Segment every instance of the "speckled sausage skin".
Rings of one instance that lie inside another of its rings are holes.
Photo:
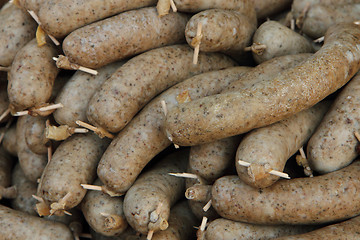
[[[78,71],[74,74],[62,89],[59,93],[54,103],[62,103],[64,107],[56,110],[54,113],[54,117],[57,123],[61,124],[59,125],[65,124],[72,127],[76,127],[78,126],[75,121],[79,120],[87,122],[86,111],[88,104],[90,100],[93,95],[100,87],[111,75],[114,71],[124,63],[122,62],[118,62],[111,64],[107,65],[102,68],[97,70],[99,73],[95,76],[84,72]]]
[[[89,0],[85,1],[81,0],[50,0],[44,2],[39,9],[39,18],[42,23],[44,30],[56,37],[61,38],[78,28],[88,24],[111,16],[118,13],[128,11],[134,9],[155,5],[157,1],[155,0]]]
[[[157,232],[153,235],[152,240],[188,240],[195,236],[195,230],[194,226],[196,226],[200,224],[196,219],[189,207],[187,201],[182,201],[176,204],[173,208],[171,208],[169,220],[169,226],[166,230]]]
[[[275,170],[283,172],[287,160],[301,148],[309,139],[321,121],[329,106],[330,102],[322,102],[309,109],[300,112],[288,118],[265,127],[259,128],[249,132],[244,138],[240,144],[237,150],[235,161],[237,172],[241,180],[253,187],[258,188],[263,188],[268,187],[277,181],[280,177],[267,173],[271,170]],[[252,164],[248,167],[240,166],[237,160],[241,160]]]
[[[0,11],[0,66],[10,66],[17,52],[27,43],[35,37],[36,27],[36,23],[31,17],[31,16],[11,3],[7,3]]]
[[[297,66],[280,73],[270,81],[262,81],[250,87],[245,88],[240,92],[231,92],[207,97],[177,106],[169,110],[165,122],[166,133],[176,144],[184,146],[189,145],[195,145],[243,133],[255,128],[262,127],[286,118],[314,105],[344,85],[360,69],[360,26],[353,24],[338,24],[328,29],[323,47],[311,57]]]
[[[41,217],[32,216],[22,212],[8,208],[0,204],[0,230],[2,237],[2,239],[7,240],[19,239],[26,240],[31,240],[35,239],[48,240],[54,239],[63,240],[72,240],[73,238],[72,234],[68,227],[63,224],[50,221],[39,218]]]
[[[236,150],[240,142],[240,136],[235,136],[233,137],[221,139],[217,141],[199,145],[191,147],[189,161],[189,171],[200,176],[210,182],[214,181],[218,178],[224,175],[225,171],[231,165],[235,156]]]
[[[50,99],[53,85],[56,77],[59,71],[52,57],[57,56],[57,51],[54,46],[49,43],[39,48],[35,39],[33,39],[22,48],[16,55],[10,70],[9,77],[8,92],[10,103],[12,106],[12,110],[19,111],[45,103]]]
[[[107,194],[100,191],[88,191],[81,203],[81,209],[84,216],[86,220],[89,224],[93,230],[97,232],[107,236],[112,236],[119,235],[124,232],[128,225],[123,210],[123,197],[111,197]],[[102,184],[100,180],[94,182],[95,185],[100,185]],[[106,214],[110,216],[107,216],[101,214]]]
[[[360,217],[358,216],[346,221],[340,223],[334,224],[321,228],[317,230],[302,234],[298,235],[289,236],[276,238],[272,240],[313,240],[332,239],[347,240],[356,239],[360,239]]]
[[[142,107],[154,97],[166,89],[180,82],[197,74],[214,70],[217,70],[237,65],[234,61],[222,54],[200,54],[198,64],[194,65],[192,62],[193,50],[186,45],[175,45],[152,50],[134,57],[117,70],[100,88],[91,99],[88,106],[87,115],[90,122],[95,125],[106,129],[112,132],[118,132],[127,124]]]
[[[171,12],[171,13],[160,18],[155,7],[134,10],[119,14],[115,16],[86,26],[74,31],[65,38],[63,44],[63,51],[70,61],[86,67],[94,68],[98,68],[112,62],[126,58],[157,47],[179,43],[184,41],[184,32],[186,23],[189,17],[185,14]]]
[[[251,5],[251,0],[198,0],[174,0],[174,2],[178,10],[178,11],[187,12],[198,12],[209,9],[224,9],[233,10],[240,9],[240,11],[246,12],[249,5],[250,3]]]
[[[360,130],[360,122],[357,120],[360,113],[360,99],[359,95],[360,89],[360,74],[358,73],[341,91],[335,100],[329,111],[325,116],[318,128],[309,141],[307,148],[307,155],[309,163],[312,169],[322,173],[332,172],[348,165],[358,156],[356,149],[358,142],[353,132]]]
[[[281,24],[275,21],[266,21],[257,29],[253,37],[253,42],[262,44],[266,45],[266,49],[260,54],[253,53],[254,60],[258,63],[260,63],[278,56],[282,56],[286,55],[304,53],[309,53],[314,52],[311,42],[301,35]]]
[[[360,177],[358,173],[360,170],[360,160],[351,165],[338,171],[310,178],[297,178],[289,180],[281,180],[269,187],[259,190],[248,185],[239,179],[238,176],[228,176],[220,178],[214,183],[212,191],[212,205],[219,214],[223,217],[231,220],[259,224],[314,224],[331,222],[346,219],[360,214],[360,197],[358,193],[360,186]]]
[[[178,104],[177,97],[185,92],[193,99],[218,93],[232,82],[236,80],[242,75],[250,69],[247,67],[237,67],[223,70],[210,72],[195,76],[169,89],[150,102],[138,114],[114,139],[104,154],[98,166],[98,175],[107,188],[113,191],[123,193],[132,185],[138,175],[151,159],[171,144],[171,143],[162,130],[164,118],[164,113],[160,101],[165,100],[168,109]]]
[[[291,6],[292,0],[252,0],[254,3],[254,5],[256,13],[258,19],[263,19],[277,13],[279,13],[283,10]]]
[[[17,2],[21,8],[22,7],[25,10],[30,10],[36,12],[34,13],[38,13],[38,12],[42,4],[48,2],[47,0],[17,0]]]
[[[219,51],[226,52],[243,52],[245,47],[250,45],[252,36],[256,30],[256,26],[257,22],[254,8],[252,8],[252,20],[248,14],[246,15],[238,11],[219,9],[212,9],[203,11],[193,16],[189,21],[186,26],[185,32],[186,40],[190,46],[193,40],[196,36],[198,23],[202,23],[202,36],[200,47],[200,51],[209,52],[215,52]]]
[[[304,8],[306,8],[307,4],[311,9],[312,6],[317,4],[326,5],[340,5],[349,4],[360,3],[360,1],[358,0],[294,0],[292,4],[291,9],[292,13],[295,18],[298,18],[301,13],[303,12]]]
[[[209,223],[209,224],[205,232],[205,240],[216,240],[220,239],[225,240],[233,240],[237,239],[246,240],[251,240],[255,239],[260,240],[267,240],[272,239],[278,237],[290,235],[299,234],[310,231],[314,229],[314,227],[308,226],[284,225],[271,226],[269,225],[258,225],[240,222],[237,222],[223,218],[219,218]]]
[[[13,209],[25,212],[31,215],[38,216],[38,215],[35,210],[35,205],[38,201],[32,197],[32,195],[36,195],[37,187],[37,183],[29,181],[25,176],[19,164],[17,164],[14,168],[12,174],[12,185],[16,185],[15,186],[17,190],[17,194],[16,198],[12,199],[11,202],[11,206]]]
[[[61,214],[61,210],[65,210],[70,209],[78,205],[86,194],[86,190],[82,188],[80,184],[89,184],[93,182],[96,177],[96,167],[99,160],[108,143],[108,139],[100,139],[96,134],[91,133],[72,136],[60,144],[54,153],[52,159],[46,167],[40,181],[38,189],[38,196],[43,198],[49,204],[60,201],[66,194],[70,194],[65,203],[64,209],[59,209],[58,214]]]
[[[25,175],[30,181],[35,182],[40,178],[46,165],[48,160],[46,155],[39,155],[32,152],[27,145],[25,139],[26,123],[28,118],[31,118],[31,116],[23,116],[18,118],[16,128],[17,149],[17,153],[19,160],[20,165]]]
[[[323,5],[319,4],[311,7],[307,13],[301,28],[302,31],[309,36],[315,39],[321,37],[325,34],[327,29],[332,25],[339,23],[350,23],[355,21],[359,19],[360,11],[360,4],[335,5]]]
[[[31,151],[37,154],[47,154],[48,149],[47,148],[47,144],[49,143],[49,139],[46,138],[45,134],[46,122],[47,118],[43,117],[30,117],[32,118],[27,118],[25,129],[25,139],[26,143]]]
[[[154,166],[153,168],[139,176],[132,186],[127,192],[124,199],[124,213],[129,225],[137,231],[144,234],[151,230],[155,232],[160,230],[160,223],[168,220],[170,213],[170,208],[182,197],[185,190],[185,179],[172,176],[167,173],[176,173],[185,171],[188,160],[188,151],[183,151],[181,152],[176,152],[167,156]]]

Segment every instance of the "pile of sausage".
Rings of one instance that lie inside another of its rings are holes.
[[[147,0],[13,0],[0,3],[0,239],[154,239],[158,240],[275,239],[360,239],[360,175],[360,162],[355,160],[360,152],[360,73],[360,0]]]

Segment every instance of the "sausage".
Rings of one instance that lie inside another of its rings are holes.
[[[314,52],[312,45],[306,38],[292,30],[275,21],[266,21],[257,29],[253,37],[253,43],[257,43],[262,44],[266,46],[265,50],[260,54],[253,52],[254,59],[257,63],[261,63],[265,61],[273,58],[279,56],[302,53],[310,53]]]
[[[48,240],[52,239],[65,240],[72,240],[73,238],[72,234],[68,227],[63,224],[50,221],[15,210],[13,210],[2,205],[0,205],[0,231],[2,234],[3,239],[7,240],[16,239],[28,240],[35,239],[41,239]]]
[[[86,220],[89,224],[93,230],[104,235],[108,236],[112,236],[119,235],[124,232],[128,225],[127,221],[126,221],[123,209],[123,197],[110,197],[109,195],[99,191],[88,191],[81,203],[81,209]],[[94,184],[98,185],[102,184],[100,180],[96,180]]]
[[[9,2],[3,6],[0,11],[0,33],[1,31],[0,40],[0,65],[5,67],[10,66],[17,52],[26,44],[35,37],[35,34],[37,25],[35,21],[25,12],[17,7]]]
[[[48,44],[38,47],[36,39],[33,39],[24,46],[16,55],[12,64],[11,69],[9,74],[8,93],[12,111],[19,111],[46,103],[50,98],[54,82],[59,70],[52,58],[57,55],[57,51],[53,45]]]
[[[118,62],[111,64],[107,65],[100,69],[98,69],[98,73],[96,76],[86,73],[79,71],[76,72],[65,85],[59,93],[54,103],[62,103],[64,107],[56,110],[54,113],[54,117],[57,123],[61,125],[65,124],[71,127],[77,127],[76,121],[79,120],[87,122],[86,111],[89,102],[92,96],[100,87],[103,82],[108,79],[115,70],[123,64],[123,62]]]
[[[18,118],[16,128],[17,149],[17,153],[19,160],[20,165],[25,175],[30,181],[35,182],[40,178],[48,160],[46,155],[39,155],[32,152],[27,145],[25,138],[25,134],[27,123],[26,123],[28,118],[31,118],[31,116],[23,116]]]
[[[176,152],[166,156],[152,168],[139,176],[132,186],[127,192],[124,199],[124,210],[125,216],[130,226],[142,234],[147,234],[149,230],[155,232],[169,228],[168,227],[168,221],[170,213],[170,208],[181,198],[185,188],[185,182],[184,178],[175,177],[168,174],[169,173],[185,172],[186,168],[188,156],[188,151],[183,151],[181,152]]]
[[[37,193],[38,196],[43,198],[50,207],[50,214],[63,215],[64,210],[70,209],[78,205],[84,197],[86,193],[86,190],[82,188],[80,184],[88,184],[93,182],[96,176],[96,167],[99,160],[108,143],[108,139],[101,139],[96,135],[92,133],[86,134],[74,135],[61,143],[54,153],[52,158],[46,167],[40,181]]]
[[[222,218],[219,218],[211,222],[210,222],[205,232],[205,240],[214,240],[218,239],[227,240],[232,240],[236,239],[249,240],[255,239],[262,240],[272,239],[278,237],[299,234],[313,230],[315,228],[314,226],[278,225],[273,226],[269,225],[258,225],[240,222],[237,222]]]
[[[191,147],[189,161],[189,171],[201,177],[210,182],[214,181],[218,178],[224,175],[227,168],[231,166],[235,157],[236,150],[239,145],[240,141],[240,136],[233,137],[221,139],[217,141],[199,145]]]
[[[329,106],[329,102],[322,102],[309,109],[300,112],[288,118],[268,126],[267,126],[250,131],[244,138],[237,149],[236,158],[236,168],[240,179],[249,185],[256,188],[265,188],[271,186],[280,178],[269,173],[272,170],[283,172],[287,160],[301,148],[309,139],[321,121]],[[241,166],[238,162],[239,160],[252,164],[248,167]]]
[[[42,155],[47,154],[48,149],[49,139],[46,138],[45,134],[46,122],[47,118],[43,117],[32,117],[27,119],[25,127],[25,140],[28,147],[31,151],[37,154]]]
[[[332,27],[328,30],[323,47],[311,57],[295,67],[286,70],[280,73],[270,81],[263,81],[246,88],[239,92],[230,92],[207,97],[179,105],[169,110],[165,122],[164,128],[166,133],[176,144],[184,146],[195,145],[247,132],[252,129],[268,125],[288,117],[314,105],[344,85],[360,69],[360,49],[358,41],[360,37],[360,26],[353,24],[340,24]]]
[[[351,165],[338,171],[310,178],[297,178],[289,180],[280,180],[268,188],[260,189],[253,188],[245,183],[236,176],[228,176],[218,179],[214,184],[212,190],[212,205],[219,214],[223,217],[231,220],[257,224],[269,224],[273,225],[282,224],[314,224],[325,223],[343,220],[360,214],[359,194],[356,192],[360,185],[360,179],[358,173],[360,169],[360,160]]]
[[[250,45],[252,36],[256,30],[257,22],[254,7],[246,14],[238,11],[218,9],[212,9],[203,11],[193,16],[189,21],[186,26],[185,32],[186,40],[190,46],[195,47],[192,42],[197,35],[198,24],[202,23],[202,36],[199,51],[210,52],[218,52],[216,51],[228,52],[232,54],[237,53],[237,54],[243,52],[245,47]]]
[[[119,132],[147,102],[164,90],[194,75],[213,70],[216,70],[237,65],[234,61],[224,55],[218,53],[214,54],[199,54],[199,63],[195,66],[192,62],[193,49],[185,45],[175,45],[152,50],[131,59],[115,72],[101,87],[94,95],[91,99],[88,106],[87,115],[90,122],[95,125],[106,129],[112,132]],[[141,69],[138,68],[141,64]]]
[[[19,164],[16,164],[12,172],[12,185],[16,185],[15,186],[17,190],[17,196],[13,199],[11,201],[11,206],[13,209],[28,213],[28,214],[32,215],[37,216],[37,214],[35,210],[36,199],[33,198],[32,195],[36,195],[37,188],[37,184],[34,182],[29,181],[25,176]]]
[[[168,110],[179,103],[182,96],[189,96],[192,100],[200,97],[218,93],[220,91],[232,82],[236,80],[248,70],[248,67],[237,67],[223,70],[210,72],[195,76],[169,89],[147,104],[127,126],[115,137],[103,156],[98,166],[98,176],[105,185],[105,189],[115,192],[124,193],[132,184],[138,175],[150,160],[171,144],[171,143],[163,133],[162,128],[164,117],[161,101],[165,100]]]
[[[358,131],[360,127],[357,118],[360,105],[358,93],[360,90],[360,74],[357,74],[345,87],[336,98],[330,109],[309,141],[307,148],[307,155],[310,167],[314,170],[323,173],[335,171],[350,164],[358,155],[357,150],[358,141],[353,133]]]
[[[279,13],[291,6],[292,0],[252,0],[254,3],[254,5],[256,13],[258,19],[264,19],[268,17],[277,13]]]
[[[185,194],[186,198],[190,200],[201,202],[208,202],[211,198],[211,191],[212,185],[196,184],[195,184],[192,186],[187,188]]]
[[[155,7],[134,10],[119,14],[115,16],[86,26],[74,31],[65,38],[63,42],[63,51],[70,61],[89,68],[98,68],[112,62],[126,58],[157,47],[179,43],[185,39],[183,34],[188,17],[187,15],[173,12],[160,18],[158,15]]]
[[[337,23],[346,23],[344,22],[350,23],[357,20],[360,13],[360,4],[334,5],[326,5],[318,4],[312,6],[307,13],[304,19],[301,30],[306,34],[315,39],[324,36],[324,35],[329,27]]]
[[[109,17],[118,13],[128,11],[134,9],[155,5],[157,1],[155,0],[135,0],[131,1],[123,0],[108,0],[104,1],[100,0],[89,0],[85,1],[77,0],[76,1],[70,0],[51,0],[49,1],[44,1],[39,10],[39,18],[45,31],[58,38],[61,38],[78,28],[99,20]]]
[[[289,236],[277,238],[273,239],[280,240],[309,240],[332,239],[357,239],[360,237],[359,226],[360,221],[360,217],[359,216],[353,218],[349,220],[327,226],[310,232],[298,235]]]
[[[17,156],[17,147],[16,128],[16,124],[15,124],[9,128],[5,130],[4,139],[3,137],[2,145],[5,150],[13,156]]]

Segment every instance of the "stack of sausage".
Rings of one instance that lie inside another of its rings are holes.
[[[360,116],[360,42],[359,1],[355,0],[293,0],[238,0],[234,1],[132,0],[14,0],[0,2],[0,188],[0,239],[152,239],[360,239],[360,195],[356,193],[360,186],[358,151]]]

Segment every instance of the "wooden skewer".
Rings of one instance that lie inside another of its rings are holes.
[[[41,24],[40,20],[37,15],[34,11],[29,10],[27,11],[37,23],[38,25],[42,25]],[[47,34],[49,37],[53,42],[56,46],[59,46],[60,44],[58,40],[56,38],[49,34]]]
[[[48,163],[51,161],[52,157],[52,149],[51,142],[48,143],[50,143],[48,147],[47,147]],[[50,121],[48,118],[46,121],[46,129],[48,129],[50,125]]]
[[[202,231],[204,231],[207,223],[208,218],[204,216],[201,223],[199,230]]]
[[[0,66],[0,71],[9,72],[10,71],[10,67],[6,67]]]
[[[303,148],[302,146],[299,150],[301,157],[304,157],[302,158],[307,159]]]
[[[89,190],[102,191],[102,187],[101,186],[86,184],[81,184],[81,186],[85,189]]]
[[[195,64],[196,65],[198,61],[198,58],[200,47],[202,36],[202,22],[198,22],[197,29],[196,37],[192,40],[192,44],[195,48],[194,49],[193,64]],[[194,42],[194,46],[193,44]]]
[[[360,25],[360,19],[359,21],[355,21],[354,24],[359,25]]]
[[[81,126],[95,132],[97,134],[101,137],[105,136],[111,139],[115,138],[113,137],[115,136],[103,129],[98,128],[82,121],[81,120],[77,120],[76,123],[77,124],[80,126]]]
[[[269,171],[269,175],[270,174],[284,178],[289,179],[290,179],[289,175],[285,173],[278,171],[274,170],[270,170],[272,171]],[[246,167],[248,167],[252,164],[251,163],[240,160],[238,160],[239,165]]]
[[[57,66],[65,69],[72,70],[79,70],[93,75],[97,75],[99,73],[96,70],[81,66],[77,64],[73,63],[72,63],[67,59],[68,58],[62,55],[58,55],[60,56],[58,58],[54,57],[53,56],[53,60],[57,62],[58,62],[60,58],[65,65]]]
[[[64,107],[63,104],[59,103],[55,104],[54,104],[43,107],[41,107],[37,109],[31,110],[33,111],[37,111],[44,112],[48,111],[53,110]],[[16,112],[16,113],[12,115],[15,116],[21,116],[28,115],[30,111],[28,110],[23,110],[25,111]]]
[[[7,117],[10,113],[10,108],[6,108],[8,109],[4,111],[0,117],[0,122]]]
[[[39,202],[44,203],[44,202],[43,198],[39,197],[35,195],[33,195],[31,196]]]
[[[313,41],[313,42],[318,43],[320,43],[324,41],[324,36],[318,38],[314,40]]]
[[[195,174],[189,173],[168,173],[168,174],[173,176],[187,178],[196,179],[200,178]]]
[[[170,0],[170,4],[173,11],[173,12],[177,12],[177,8],[173,0]]]
[[[203,208],[204,212],[207,212],[211,206],[212,202],[212,200],[210,199]]]
[[[67,215],[71,216],[73,215],[69,212],[65,210],[64,209],[64,213]]]
[[[290,22],[290,28],[291,30],[295,31],[295,20],[293,17]]]
[[[151,240],[153,236],[154,232],[153,230],[149,230],[147,235],[146,240]]]
[[[267,46],[263,44],[255,42],[250,46],[245,48],[244,47],[244,51],[251,51],[256,54],[258,55],[262,55],[265,50],[266,50]]]

